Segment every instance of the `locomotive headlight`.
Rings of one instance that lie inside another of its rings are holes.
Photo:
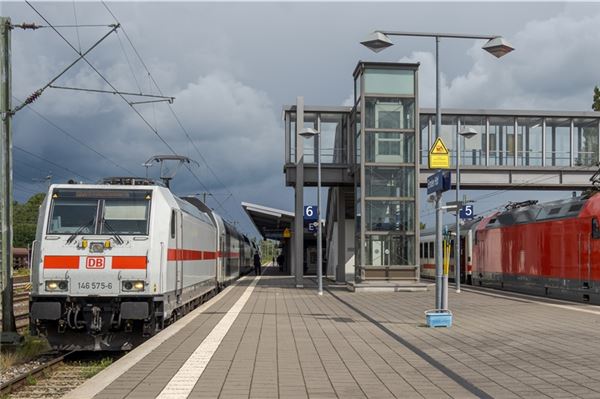
[[[102,253],[104,250],[104,243],[102,242],[93,242],[91,243],[90,244],[90,253]]]
[[[123,291],[143,291],[145,287],[145,285],[144,281],[123,281],[122,286]]]
[[[68,282],[65,280],[57,280],[59,281],[53,280],[55,281],[46,281],[45,285],[46,289],[46,291],[66,291],[68,288]]]

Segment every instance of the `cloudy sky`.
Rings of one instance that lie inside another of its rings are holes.
[[[373,29],[490,34],[503,34],[517,50],[499,61],[480,50],[481,42],[448,39],[442,43],[440,58],[443,75],[443,106],[511,109],[590,110],[593,86],[600,83],[600,3],[465,3],[403,2],[303,3],[113,2],[107,4],[121,24],[164,94],[176,97],[172,109],[185,129],[185,133],[166,104],[136,106],[150,127],[118,96],[49,89],[30,107],[19,112],[14,119],[15,197],[21,202],[45,187],[44,179],[50,172],[54,183],[73,178],[90,182],[109,175],[145,174],[142,164],[149,156],[171,152],[151,128],[179,153],[199,161],[193,175],[183,168],[172,185],[178,194],[213,193],[207,202],[228,219],[240,221],[244,231],[255,234],[240,206],[241,200],[289,210],[293,209],[293,190],[285,187],[282,170],[284,150],[281,108],[302,94],[307,104],[342,105],[352,95],[352,72],[358,60],[421,62],[420,106],[433,107],[434,89],[433,40],[406,38],[387,51],[375,55],[357,43]],[[45,84],[77,57],[74,51],[50,28],[33,31],[13,30],[12,41],[14,103],[18,102]],[[87,58],[118,90],[158,93],[125,36],[123,30],[106,38]],[[114,19],[100,2],[35,2],[34,7],[54,25],[114,23]],[[56,81],[57,85],[107,89],[108,85],[83,61]],[[58,29],[76,49],[86,49],[108,31],[106,27]],[[11,17],[13,23],[44,22],[26,3],[2,1],[0,14]],[[541,198],[542,194],[509,192],[490,197],[476,204],[481,211],[515,199]],[[564,192],[544,194],[544,198],[569,196]],[[313,202],[314,190],[308,190],[306,203]],[[469,192],[475,198],[486,193]],[[431,213],[424,204],[424,215]]]

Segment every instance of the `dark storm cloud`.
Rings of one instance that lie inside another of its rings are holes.
[[[340,105],[352,91],[351,73],[358,59],[395,61],[405,56],[421,63],[422,104],[431,105],[433,89],[433,41],[406,38],[384,53],[374,55],[356,43],[374,28],[504,34],[519,49],[498,63],[469,41],[444,41],[441,50],[445,105],[498,107],[579,109],[589,104],[587,94],[596,80],[597,51],[588,51],[597,44],[598,8],[589,5],[489,3],[149,3],[110,3],[164,93],[177,97],[173,106],[196,146],[219,177],[215,178],[203,162],[194,170],[202,185],[187,170],[181,170],[172,187],[181,194],[200,193],[207,189],[225,204],[226,212],[250,231],[250,224],[238,205],[241,200],[287,209],[292,208],[292,189],[284,187],[282,169],[284,148],[280,108],[302,94],[309,104]],[[34,104],[34,108],[99,152],[140,175],[146,172],[140,164],[153,154],[168,153],[168,149],[131,109],[118,96],[49,90]],[[93,179],[127,173],[73,141],[26,109],[15,117],[15,144]],[[34,31],[13,31],[13,80],[15,97],[23,98],[47,82],[76,56],[50,29]],[[122,32],[107,39],[88,58],[119,90],[156,92]],[[199,161],[200,157],[183,133],[164,103],[137,107],[145,118],[176,151]],[[42,179],[51,169],[57,182],[72,174],[15,150],[15,177],[20,190],[39,190],[44,184],[30,179]],[[109,89],[107,85],[82,62],[56,83],[72,86]],[[75,3],[79,24],[113,23],[112,18],[100,3]],[[55,24],[73,24],[73,3],[37,3],[33,4]],[[107,30],[95,28],[75,30],[61,30],[76,47],[87,48]],[[13,22],[32,21],[43,23],[24,3],[2,3],[2,14],[13,17]],[[16,197],[23,200],[28,194],[22,191]],[[121,49],[121,43],[126,47],[127,59]],[[230,191],[236,195],[226,200]],[[218,207],[211,198],[208,204]]]

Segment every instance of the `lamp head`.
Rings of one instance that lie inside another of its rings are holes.
[[[312,128],[303,128],[299,133],[299,135],[305,138],[309,138],[313,137],[318,134],[320,132]]]
[[[375,31],[370,34],[362,41],[360,43],[376,53],[381,51],[384,49],[393,45],[393,43],[388,36],[378,31]]]
[[[461,130],[458,134],[468,139],[472,138],[473,137],[479,133],[474,129],[469,127],[469,128]]]
[[[499,58],[513,51],[514,49],[503,37],[499,36],[489,40],[482,48],[483,49],[498,58]]]

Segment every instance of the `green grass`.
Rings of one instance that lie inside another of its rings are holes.
[[[111,365],[114,359],[108,358],[104,358],[94,362],[90,362],[86,365],[81,372],[82,377],[86,378],[90,378],[97,374],[105,368]]]
[[[31,375],[28,375],[26,378],[26,384],[29,385],[36,385],[37,383],[37,379]]]
[[[49,346],[46,340],[26,334],[22,343],[19,347],[3,350],[0,354],[0,369],[6,369],[14,365],[26,362],[49,350]]]

